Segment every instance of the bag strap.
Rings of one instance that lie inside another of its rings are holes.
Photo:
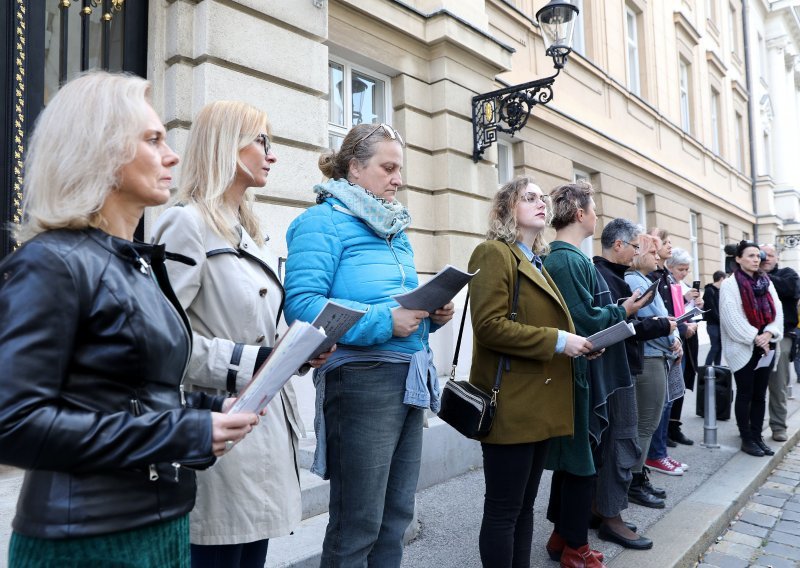
[[[468,288],[459,329],[455,351],[451,368],[450,378],[455,379],[456,370],[461,344],[469,300],[469,290]],[[498,367],[494,384],[492,390],[492,403],[496,405],[496,396],[499,391],[502,378],[502,372],[504,364],[508,366],[509,362],[507,357],[501,356]],[[519,263],[517,266],[515,285],[511,311],[508,317],[511,321],[516,321],[520,283],[519,270]]]

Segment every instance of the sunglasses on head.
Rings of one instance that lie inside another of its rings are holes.
[[[399,132],[389,125],[384,123],[380,123],[372,130],[367,134],[359,139],[353,146],[354,150],[358,147],[359,144],[373,135],[379,130],[383,129],[387,137],[392,140],[395,140],[401,144],[401,146],[405,147],[405,143]]]

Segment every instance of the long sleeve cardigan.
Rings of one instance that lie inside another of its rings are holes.
[[[745,314],[738,284],[735,277],[731,277],[724,280],[720,288],[719,303],[722,349],[724,358],[728,363],[732,371],[736,372],[745,366],[751,358],[753,353],[754,341],[760,330],[750,324]],[[783,313],[781,304],[774,286],[771,282],[768,290],[775,304],[776,316],[772,323],[765,326],[764,330],[772,333],[772,343],[778,342],[783,336]]]

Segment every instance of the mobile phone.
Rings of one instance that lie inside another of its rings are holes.
[[[700,290],[700,286],[701,284],[700,280],[695,280],[694,282],[693,280],[692,288],[693,288],[698,291]]]

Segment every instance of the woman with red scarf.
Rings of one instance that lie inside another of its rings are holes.
[[[775,454],[766,444],[761,436],[765,411],[765,397],[773,361],[761,361],[781,339],[783,330],[783,317],[782,308],[775,289],[768,276],[759,269],[761,254],[757,244],[742,240],[737,247],[735,260],[738,265],[733,278],[726,279],[721,286],[719,300],[722,348],[724,356],[734,374],[736,385],[735,415],[742,440],[741,448],[745,453],[759,457]]]

